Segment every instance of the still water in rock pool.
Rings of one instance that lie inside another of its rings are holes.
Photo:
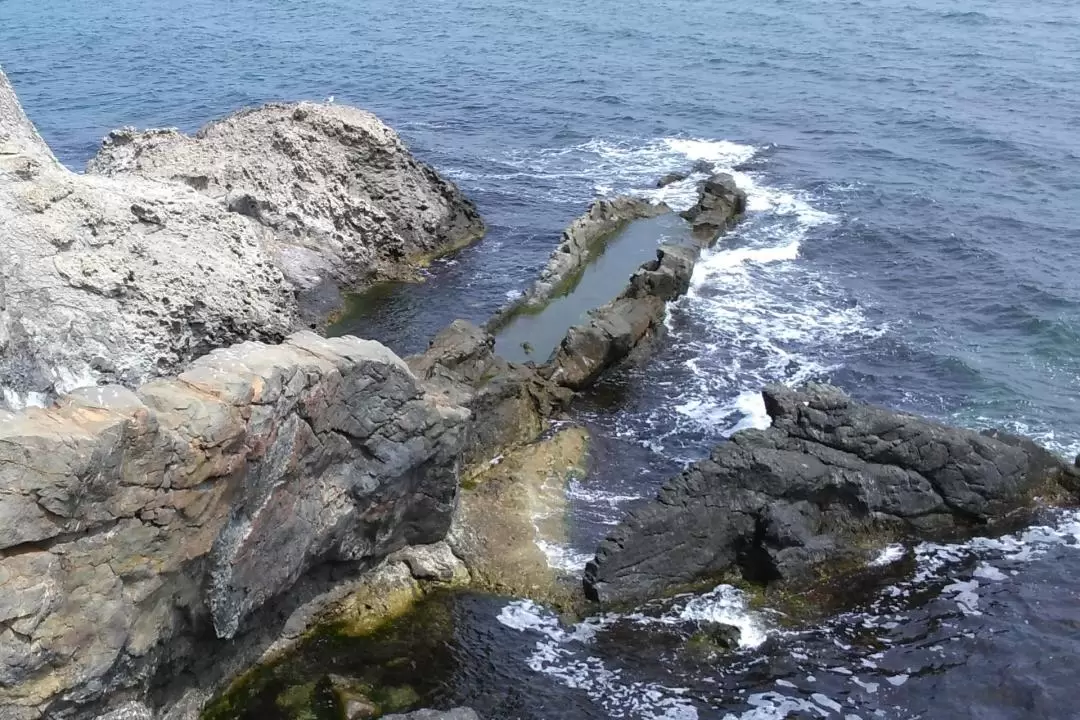
[[[567,223],[596,196],[633,191],[683,208],[693,201],[697,177],[657,190],[656,178],[705,159],[731,171],[749,194],[748,218],[697,264],[690,294],[670,308],[667,337],[650,363],[619,373],[580,401],[573,413],[594,432],[591,474],[569,486],[571,539],[557,562],[576,569],[627,507],[731,432],[766,421],[757,392],[765,382],[828,379],[857,397],[972,427],[999,425],[1031,435],[1064,456],[1080,450],[1080,120],[1080,11],[1074,2],[836,0],[800,5],[774,0],[712,4],[677,0],[637,3],[447,2],[421,5],[333,0],[213,3],[49,3],[10,0],[0,6],[0,58],[33,119],[64,162],[79,168],[108,129],[123,125],[179,125],[188,131],[241,105],[279,98],[335,99],[375,110],[418,151],[476,199],[492,230],[483,242],[431,267],[426,284],[394,287],[344,320],[339,330],[382,340],[402,354],[422,350],[436,331],[458,316],[480,323],[531,283]],[[430,704],[467,703],[490,718],[1075,718],[1071,681],[1080,667],[1080,631],[1076,624],[1079,518],[1063,511],[1006,537],[893,549],[845,610],[810,624],[796,624],[728,586],[624,617],[600,617],[563,625],[552,612],[522,599],[464,595],[437,598],[443,635],[422,666],[399,665],[387,686],[409,687]],[[302,686],[334,673],[363,675],[373,658],[347,642],[325,639],[304,648],[291,672]],[[685,651],[686,641],[709,618],[741,627],[740,646],[717,654]]]

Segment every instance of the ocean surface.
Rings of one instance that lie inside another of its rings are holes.
[[[480,322],[531,282],[567,223],[597,196],[633,191],[686,207],[694,198],[696,178],[657,191],[657,177],[705,159],[733,172],[750,197],[749,217],[697,266],[690,295],[670,309],[668,340],[651,363],[611,378],[575,410],[596,434],[594,453],[604,470],[571,487],[574,543],[551,554],[553,563],[574,571],[624,507],[735,430],[764,422],[758,391],[764,383],[828,379],[858,397],[975,428],[1001,426],[1027,434],[1070,458],[1080,450],[1080,5],[1068,0],[901,0],[570,2],[447,0],[431,3],[260,0],[111,2],[0,0],[0,61],[41,132],[63,162],[80,169],[113,127],[174,125],[189,131],[239,107],[271,100],[326,99],[369,108],[398,130],[412,148],[476,199],[491,228],[484,242],[434,266],[423,285],[399,287],[343,330],[380,339],[401,353],[420,351],[436,331],[458,315]],[[1072,686],[1080,666],[1080,517],[1064,511],[1012,536],[955,545],[894,548],[896,579],[821,627],[790,631],[728,588],[681,601],[660,617],[722,617],[744,627],[742,650],[721,664],[683,668],[658,651],[603,640],[611,618],[565,627],[550,612],[523,600],[470,599],[461,605],[460,680],[433,700],[470,702],[493,718],[1080,718]],[[478,633],[500,649],[503,674],[484,674],[489,661],[468,639]],[[513,681],[517,704],[498,705],[499,683]]]

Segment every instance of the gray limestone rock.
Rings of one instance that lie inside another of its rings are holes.
[[[773,385],[763,392],[772,428],[742,431],[664,486],[654,501],[630,513],[602,544],[586,569],[584,582],[587,595],[603,602],[630,602],[658,595],[671,588],[735,570],[751,581],[800,580],[818,563],[864,557],[871,549],[867,541],[883,537],[918,537],[976,529],[1029,502],[1031,494],[1048,483],[1076,491],[1078,471],[1026,440],[944,426],[929,420],[857,402],[831,386],[811,385],[800,392]]]
[[[191,139],[174,131],[118,131],[109,136],[87,175],[71,173],[56,160],[24,113],[7,78],[0,71],[0,406],[15,409],[88,384],[113,383],[133,387],[153,376],[174,374],[195,356],[244,340],[277,342],[310,318],[304,298],[323,284],[352,285],[383,277],[401,277],[417,262],[478,237],[484,227],[473,207],[456,188],[410,155],[395,133],[367,112],[345,107],[307,104],[268,107],[242,112],[211,125]]]
[[[87,168],[88,173],[112,176],[140,176],[183,184],[217,201],[223,209],[250,218],[272,232],[275,263],[298,288],[309,289],[328,279],[347,287],[375,280],[408,277],[411,265],[479,239],[485,228],[473,204],[451,183],[411,155],[397,134],[372,114],[349,106],[306,103],[268,105],[243,111],[209,124],[190,137],[172,129],[137,131],[128,127],[109,134]]]

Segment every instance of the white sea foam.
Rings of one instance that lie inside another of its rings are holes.
[[[57,394],[65,394],[82,387],[91,387],[97,385],[97,377],[87,365],[80,368],[58,367],[50,368],[47,373],[52,384],[52,391]],[[14,411],[18,411],[31,407],[45,407],[49,401],[49,393],[34,391],[27,391],[21,392],[5,385],[0,385],[0,396],[3,400],[3,405]]]
[[[740,631],[740,646],[746,648],[755,648],[764,643],[767,637],[767,626],[760,614],[752,611],[748,608],[746,596],[741,590],[729,585],[719,585],[710,592],[692,598],[684,606],[677,610],[676,619],[682,621],[693,620],[726,624],[738,627]]]
[[[579,575],[593,556],[589,554],[580,552],[567,545],[538,538],[536,544],[546,557],[548,566],[554,569],[570,575]]]
[[[599,630],[618,616],[594,618],[564,629],[555,616],[531,601],[524,600],[509,602],[498,614],[498,621],[509,628],[538,635],[533,651],[527,661],[528,667],[535,672],[544,674],[571,688],[583,691],[590,699],[602,707],[613,717],[630,717],[645,720],[696,720],[698,713],[693,704],[686,698],[684,689],[667,687],[660,684],[626,680],[621,670],[608,667],[601,659],[588,653],[588,644]]]
[[[3,399],[3,405],[14,411],[24,410],[29,407],[44,407],[47,402],[47,397],[44,393],[32,392],[21,393],[13,389],[6,386],[0,386],[0,393]]]
[[[883,567],[894,563],[902,559],[906,555],[906,550],[902,544],[889,544],[868,564],[872,567]]]
[[[697,183],[706,176],[700,173],[662,188],[656,188],[655,183],[665,173],[689,170],[694,161],[703,160],[713,163],[717,170],[731,171],[732,167],[753,157],[757,149],[751,145],[701,139],[667,138],[645,140],[631,139],[595,139],[568,147],[510,152],[498,161],[513,171],[483,175],[450,169],[448,173],[454,178],[482,185],[489,180],[505,182],[521,179],[533,180],[533,190],[546,199],[561,202],[581,202],[581,190],[588,188],[594,195],[605,196],[629,193],[668,203],[677,210],[693,205],[697,196]]]

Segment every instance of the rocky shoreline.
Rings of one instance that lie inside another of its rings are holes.
[[[290,332],[316,325],[341,303],[339,291],[381,279],[408,277],[416,265],[480,238],[485,228],[473,204],[454,186],[411,155],[394,132],[371,114],[351,108],[305,103],[254,108],[209,125],[190,139],[174,130],[117,131],[109,135],[86,175],[73,174],[57,161],[23,111],[8,80],[0,73],[0,253],[0,408],[43,403],[58,394],[86,384],[115,383],[133,387],[152,377],[177,374],[187,362],[212,350],[246,340],[279,342]]]
[[[893,539],[971,532],[1032,504],[1038,496],[1075,500],[1080,472],[1023,438],[966,431],[859,403],[828,386],[763,391],[772,427],[739,433],[667,484],[656,500],[630,514],[601,546],[582,580],[552,568],[541,546],[564,541],[565,483],[588,472],[589,432],[564,421],[575,396],[624,363],[643,360],[663,333],[668,303],[687,293],[697,259],[746,211],[746,195],[727,174],[712,174],[687,212],[688,241],[662,243],[613,298],[574,321],[545,362],[512,363],[496,353],[493,334],[516,313],[533,311],[568,290],[610,238],[631,223],[672,212],[668,207],[633,198],[600,199],[568,227],[535,284],[481,328],[459,319],[439,333],[425,352],[403,360],[379,343],[349,337],[328,339],[301,327],[318,328],[346,291],[381,280],[409,278],[419,264],[478,239],[485,227],[471,200],[411,155],[394,132],[369,113],[346,107],[304,103],[243,110],[188,137],[174,130],[115,130],[81,176],[57,163],[0,72],[0,381],[10,410],[0,408],[0,711],[14,720],[194,720],[230,680],[242,685],[256,663],[272,663],[327,622],[363,637],[406,613],[425,593],[465,587],[535,599],[566,610],[634,603],[731,574],[758,584],[811,582],[820,565],[859,562]],[[411,699],[375,702],[356,687],[329,679],[290,698],[301,705],[326,692],[348,720],[410,708]],[[419,720],[475,718],[460,710],[403,716]]]
[[[633,275],[623,294],[568,334],[549,365],[513,364],[495,355],[491,335],[464,322],[451,324],[422,355],[404,361],[376,342],[289,332],[302,314],[297,297],[329,281],[341,287],[400,274],[420,257],[474,238],[484,228],[470,202],[409,155],[394,133],[362,110],[306,104],[270,106],[238,113],[189,137],[172,130],[113,132],[82,177],[66,171],[52,157],[2,78],[3,162],[0,195],[10,206],[4,278],[8,293],[26,281],[32,241],[51,231],[55,269],[77,256],[84,272],[42,296],[73,295],[62,321],[81,326],[78,338],[50,329],[47,313],[36,335],[27,332],[29,304],[4,303],[3,381],[10,391],[40,393],[45,408],[3,413],[0,510],[3,657],[0,707],[15,719],[94,717],[108,709],[156,713],[140,699],[153,687],[168,718],[194,717],[212,689],[250,663],[282,651],[319,617],[349,617],[364,626],[400,613],[427,586],[468,582],[549,598],[556,581],[522,522],[519,471],[533,464],[543,485],[558,443],[533,445],[579,390],[641,348],[662,321],[665,302],[686,291],[696,254],[671,246]],[[601,201],[571,226],[532,295],[536,302],[587,263],[598,242],[631,220],[671,211],[645,201]],[[267,274],[267,288],[233,282],[214,258],[183,244],[204,232],[202,221],[238,240],[239,275],[247,251]],[[190,260],[202,267],[198,301],[161,289],[168,312],[147,312],[148,287]],[[243,326],[221,315],[199,322],[188,311],[229,312],[229,292],[245,305],[273,299],[277,305]],[[98,200],[113,208],[95,242],[71,229]],[[120,383],[68,389],[53,376],[84,361],[96,379]],[[108,315],[117,350],[106,363],[89,357],[107,329],[78,313]],[[531,574],[545,576],[540,585],[506,578],[521,568],[513,549],[532,548]],[[93,284],[103,261],[124,275],[122,290]],[[587,440],[577,434],[565,457],[580,467]],[[132,313],[144,318],[142,336],[123,325]],[[459,485],[484,489],[459,504]],[[169,348],[169,357],[147,355],[144,344]],[[186,322],[182,340],[169,318],[180,315]],[[127,202],[138,193],[156,193],[154,201]],[[199,689],[177,687],[177,672]],[[142,252],[151,234],[158,250]],[[251,335],[274,343],[236,341]]]

